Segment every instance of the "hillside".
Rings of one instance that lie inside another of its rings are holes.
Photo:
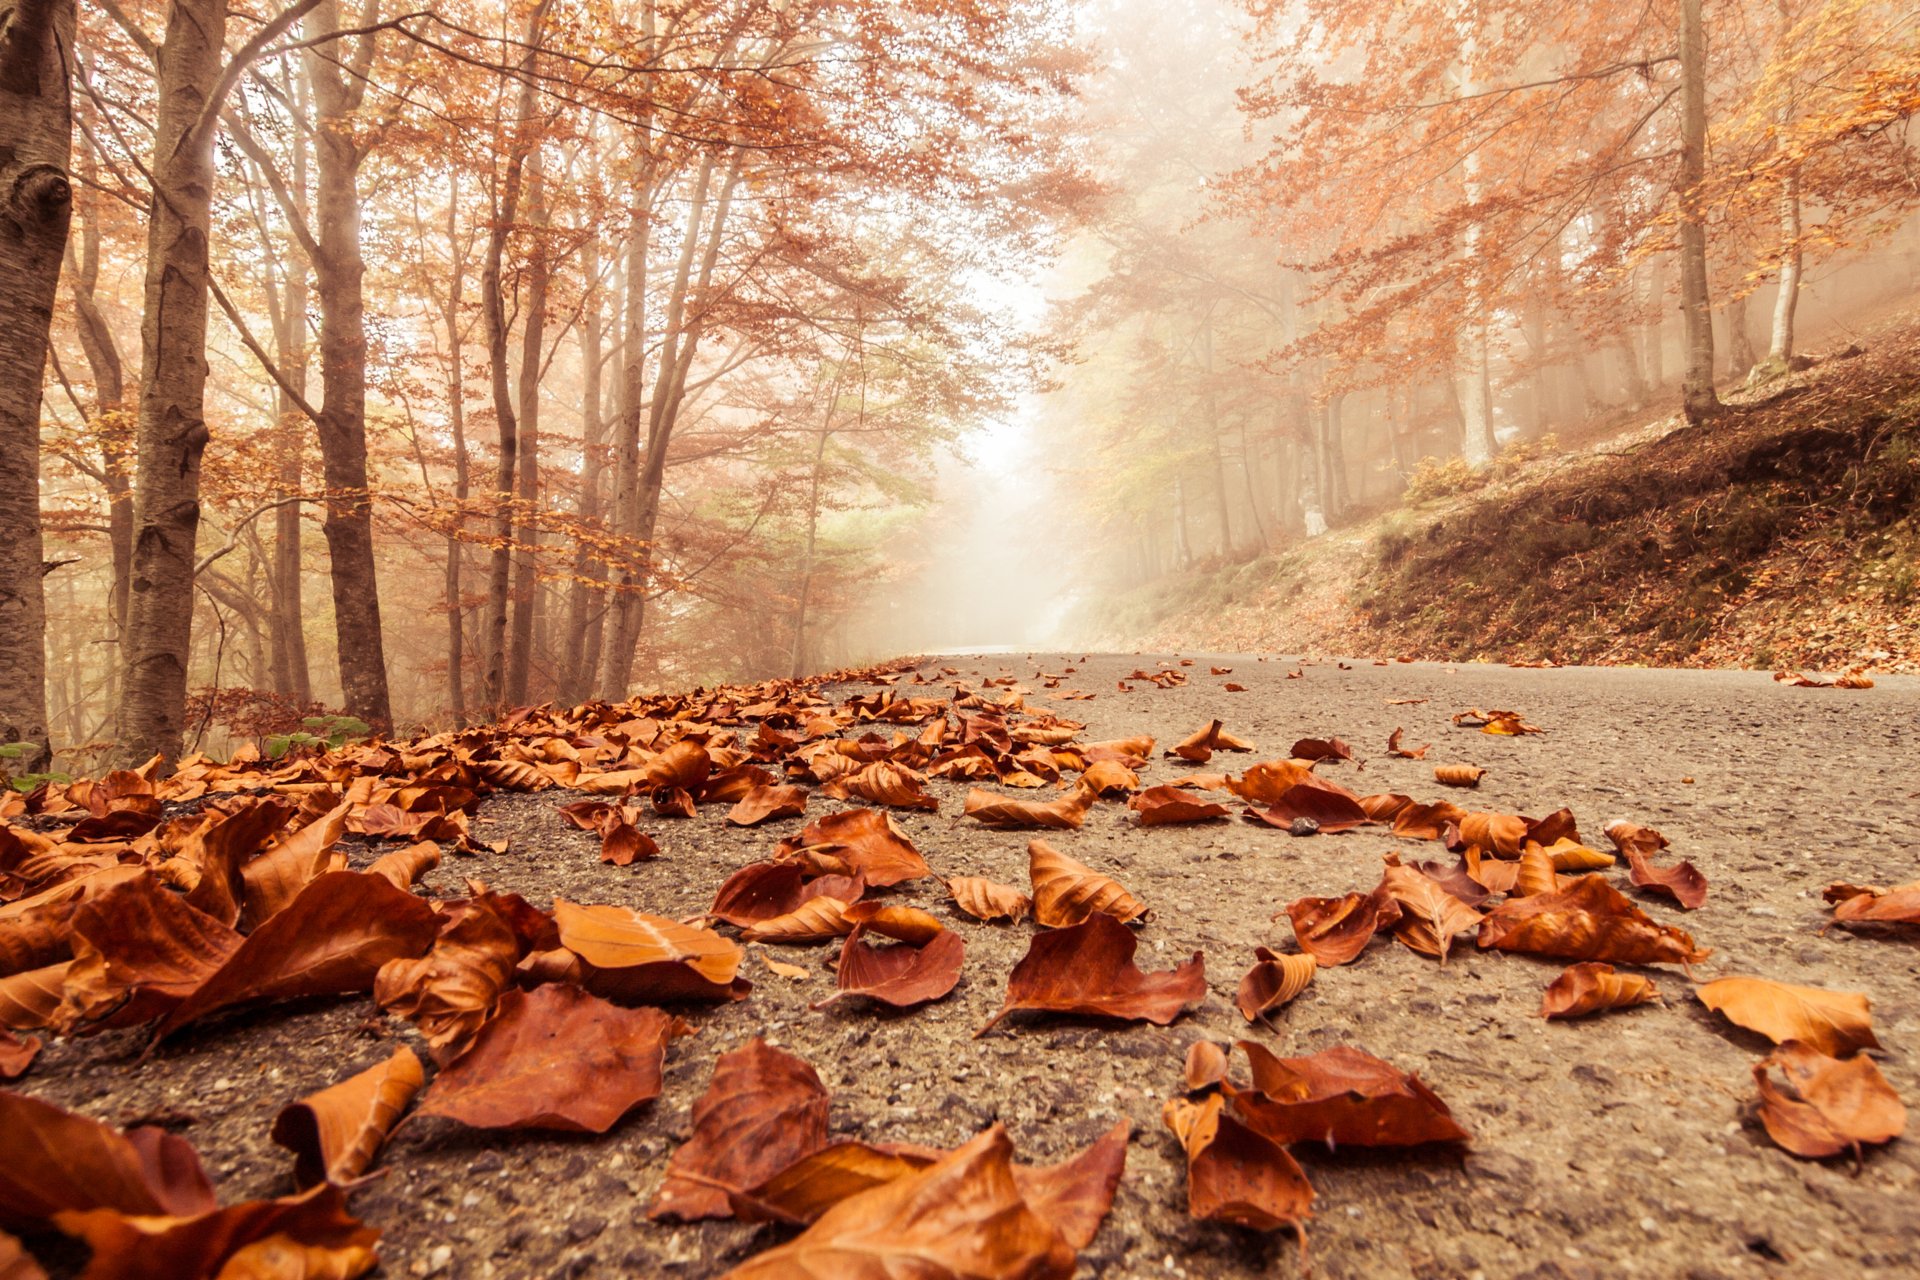
[[[1478,490],[1434,497],[1252,560],[1206,566],[1108,599],[1089,622],[1099,644],[1116,647],[1261,648],[1440,659],[1694,666],[1920,669],[1920,315],[1909,313],[1863,334],[1859,343],[1815,354],[1812,368],[1755,391],[1728,393],[1728,413],[1706,428],[1690,429],[1675,414],[1642,423],[1587,448],[1518,465]]]

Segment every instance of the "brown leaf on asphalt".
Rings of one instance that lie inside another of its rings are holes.
[[[721,886],[707,915],[742,927],[788,913],[812,897],[834,897],[846,902],[856,901],[864,894],[865,884],[861,877],[831,876],[806,877],[804,869],[794,861],[769,861],[750,864],[733,873]]]
[[[681,740],[668,746],[644,765],[645,779],[653,789],[670,788],[695,792],[703,787],[712,769],[712,758],[705,747],[696,742]]]
[[[424,875],[438,867],[441,862],[441,851],[437,842],[423,841],[385,854],[368,866],[367,874],[382,876],[400,890],[408,890]]]
[[[1272,805],[1278,803],[1289,788],[1302,783],[1324,782],[1315,778],[1309,762],[1287,759],[1261,762],[1251,765],[1237,778],[1228,778],[1226,785],[1229,791],[1254,805]]]
[[[1826,892],[1826,898],[1833,906],[1835,922],[1844,923],[1920,924],[1920,881],[1886,890],[1848,886],[1832,886]],[[1835,889],[1850,889],[1855,891],[1836,896]]]
[[[1362,807],[1376,820],[1389,822],[1391,834],[1410,839],[1440,840],[1444,837],[1450,825],[1455,825],[1468,816],[1466,811],[1448,801],[1441,801],[1429,804],[1412,802],[1403,796],[1362,797]],[[1399,800],[1407,800],[1402,804],[1392,804]]]
[[[589,991],[626,1004],[681,1000],[736,1000],[744,997],[752,987],[737,975],[743,952],[739,946],[714,931],[612,905],[583,906],[556,899],[553,913],[560,946],[580,958],[586,968],[581,980]]]
[[[1865,995],[1782,983],[1756,977],[1734,976],[1697,986],[1694,995],[1705,1005],[1740,1026],[1764,1035],[1778,1045],[1795,1040],[1831,1057],[1843,1057],[1865,1048],[1880,1048],[1872,1027],[1869,1000]]]
[[[1508,710],[1485,711],[1476,707],[1454,715],[1451,722],[1458,726],[1479,729],[1482,733],[1504,736],[1516,736],[1543,733],[1541,729],[1526,722],[1519,712]]]
[[[1217,745],[1222,723],[1216,718],[1168,750],[1165,755],[1197,763],[1205,763],[1210,760]]]
[[[1167,1025],[1206,996],[1203,960],[1199,951],[1174,970],[1145,974],[1132,963],[1139,942],[1132,931],[1111,916],[1096,913],[1078,925],[1040,933],[1032,939],[1028,951],[1010,974],[1005,1005],[976,1033],[976,1039],[1013,1011],[1022,1010],[1111,1017]]]
[[[726,822],[740,826],[752,826],[771,819],[801,816],[805,811],[810,793],[804,786],[756,786],[744,794],[727,815]]]
[[[1585,846],[1572,839],[1562,838],[1541,847],[1556,871],[1565,872],[1578,872],[1602,869],[1615,865],[1617,860],[1614,855]],[[1539,843],[1530,835],[1526,847],[1534,847]]]
[[[1089,763],[1104,761],[1114,761],[1134,770],[1146,764],[1154,746],[1155,739],[1147,734],[1133,737],[1090,743],[1081,748],[1081,753]]]
[[[347,1210],[344,1190],[324,1183],[298,1195],[272,1200],[249,1201],[188,1216],[137,1216],[106,1208],[61,1213],[56,1221],[61,1230],[84,1240],[92,1251],[85,1280],[154,1280],[158,1277],[210,1277],[217,1280],[354,1280],[377,1265],[374,1245],[380,1233],[353,1218]]]
[[[1475,909],[1451,894],[1437,882],[1413,867],[1402,864],[1395,853],[1386,855],[1386,864],[1380,886],[1401,908],[1402,917],[1395,927],[1395,938],[1414,951],[1438,958],[1444,965],[1455,935],[1478,926],[1482,916]]]
[[[979,877],[954,877],[945,882],[953,901],[965,913],[986,922],[1003,920],[1016,923],[1030,912],[1033,904],[1031,898],[1012,887]]]
[[[500,898],[485,894],[455,908],[426,957],[394,959],[381,967],[374,982],[375,1005],[415,1023],[425,1037],[433,1059],[442,1066],[463,1052],[491,1013],[501,993],[512,984],[516,966],[527,948],[517,934]],[[557,946],[557,932],[553,938],[540,940]]]
[[[783,915],[753,922],[742,931],[741,940],[749,942],[776,943],[811,943],[842,937],[852,932],[854,925],[847,918],[848,902],[832,897],[818,896],[807,899],[792,911]]]
[[[266,852],[241,866],[244,896],[242,923],[250,932],[292,902],[306,885],[327,870],[334,847],[346,829],[346,820],[354,805],[349,801],[343,801]]]
[[[1658,831],[1652,828],[1624,821],[1615,821],[1604,827],[1604,833],[1622,854],[1635,851],[1649,857],[1668,847],[1670,842]]]
[[[1188,1048],[1183,1071],[1186,1088],[1190,1093],[1215,1087],[1227,1078],[1228,1066],[1227,1051],[1214,1041],[1195,1040]]]
[[[1338,898],[1301,898],[1285,907],[1301,950],[1314,957],[1321,967],[1336,967],[1351,962],[1363,952],[1377,930],[1397,924],[1403,912],[1384,885],[1367,894],[1350,893]]]
[[[1138,813],[1140,826],[1151,826],[1200,822],[1226,817],[1229,811],[1224,805],[1204,800],[1189,788],[1167,785],[1157,785],[1138,792],[1129,799],[1128,808]]]
[[[13,1080],[24,1074],[42,1048],[42,1041],[34,1037],[20,1037],[0,1027],[0,1080]]]
[[[1553,894],[1559,892],[1562,886],[1552,859],[1541,846],[1529,841],[1517,864],[1510,893],[1514,897],[1527,897]]]
[[[281,1110],[271,1129],[271,1140],[295,1154],[294,1183],[303,1189],[324,1181],[343,1185],[361,1176],[372,1164],[397,1121],[424,1081],[420,1060],[403,1045],[387,1060]]]
[[[1275,1142],[1320,1141],[1330,1146],[1408,1146],[1440,1141],[1467,1140],[1469,1136],[1453,1119],[1445,1103],[1415,1075],[1345,1044],[1301,1058],[1279,1058],[1259,1044],[1245,1040],[1237,1042],[1249,1061],[1253,1084],[1249,1090],[1230,1090],[1235,1110],[1249,1127]]]
[[[1487,812],[1467,812],[1455,819],[1460,841],[1459,847],[1474,848],[1502,857],[1518,857],[1531,835],[1527,820],[1522,816]]]
[[[1870,1058],[1860,1055],[1841,1061],[1800,1042],[1788,1041],[1752,1069],[1760,1094],[1759,1118],[1772,1140],[1785,1150],[1806,1158],[1820,1158],[1851,1150],[1859,1160],[1862,1145],[1886,1143],[1905,1132],[1907,1108]],[[1772,1069],[1778,1067],[1785,1080],[1784,1087],[1774,1084]]]
[[[1424,759],[1431,749],[1432,744],[1426,744],[1413,748],[1403,747],[1402,742],[1404,728],[1396,727],[1389,736],[1386,747],[1388,757],[1419,760]]]
[[[1055,850],[1042,839],[1033,838],[1028,847],[1035,922],[1048,928],[1062,928],[1080,924],[1096,913],[1123,922],[1149,918],[1149,908],[1117,881]]]
[[[687,1221],[731,1216],[729,1192],[749,1192],[790,1166],[826,1146],[830,1096],[813,1068],[806,1061],[755,1038],[743,1047],[720,1055],[707,1089],[691,1108],[692,1135],[674,1151],[648,1216]]]
[[[1611,965],[1598,962],[1583,962],[1568,967],[1547,988],[1543,998],[1541,1012],[1544,1018],[1570,1019],[1615,1009],[1632,1007],[1658,1001],[1659,994],[1652,981],[1641,975],[1616,973]]]
[[[477,1129],[527,1128],[604,1133],[631,1109],[660,1095],[664,1053],[670,1040],[695,1033],[684,1021],[652,1008],[625,1008],[566,984],[547,984],[526,993],[512,988],[501,995],[495,1015],[482,1027],[469,1050],[440,1071],[420,1099],[416,1114],[442,1116]]]
[[[1289,754],[1292,758],[1308,761],[1332,760],[1353,761],[1352,749],[1343,741],[1336,737],[1331,739],[1304,738],[1295,742]]]
[[[1279,1145],[1243,1125],[1224,1110],[1226,1099],[1217,1092],[1196,1101],[1180,1098],[1169,1100],[1163,1107],[1163,1118],[1187,1154],[1188,1210],[1194,1219],[1220,1221],[1257,1230],[1274,1230],[1297,1226],[1310,1216],[1314,1193],[1300,1165]]]
[[[1118,761],[1109,759],[1091,762],[1081,775],[1081,786],[1097,795],[1128,794],[1138,789],[1140,784],[1138,776],[1134,771]]]
[[[774,857],[789,860],[808,848],[832,856],[873,887],[889,887],[932,874],[914,845],[886,813],[875,810],[862,809],[833,813],[808,824],[798,835],[781,842]]]
[[[1122,1118],[1084,1150],[1058,1164],[1042,1166],[1014,1165],[1015,1183],[1028,1206],[1060,1233],[1070,1246],[1077,1250],[1091,1244],[1109,1211],[1124,1168],[1132,1123]]]
[[[836,992],[811,1006],[817,1010],[848,996],[865,996],[896,1008],[908,1008],[945,997],[958,983],[964,959],[964,943],[959,933],[943,929],[923,943],[902,942],[876,947],[865,940],[872,927],[864,924],[856,927],[843,944],[836,973]]]
[[[1671,868],[1655,868],[1649,865],[1646,856],[1637,849],[1629,848],[1624,853],[1629,865],[1629,879],[1633,885],[1662,893],[1687,910],[1698,909],[1706,900],[1708,888],[1706,877],[1696,869],[1690,861],[1682,861]]]
[[[727,1273],[726,1280],[794,1280],[798,1277],[840,1280],[888,1280],[910,1276],[917,1280],[1067,1280],[1074,1271],[1075,1250],[1060,1230],[1024,1199],[1012,1162],[1012,1148],[1003,1128],[997,1125],[933,1164],[846,1199],[826,1211],[802,1236],[759,1255]]]
[[[849,922],[865,927],[868,932],[919,946],[929,941],[946,929],[940,920],[929,913],[911,906],[868,901],[850,905],[845,914]]]
[[[660,851],[656,841],[627,821],[613,821],[602,827],[602,863],[623,867],[628,866],[637,860],[646,860],[658,856]]]
[[[17,915],[0,918],[0,978],[44,967],[72,957],[70,920],[81,904],[79,898],[66,898],[24,911]]]
[[[1083,786],[1076,787],[1052,802],[1029,802],[1000,797],[979,788],[970,789],[964,805],[964,815],[992,828],[1035,828],[1075,829],[1082,825],[1096,798],[1094,793]]]
[[[1463,854],[1455,863],[1449,865],[1430,860],[1410,864],[1422,874],[1433,880],[1449,893],[1470,907],[1478,908],[1484,904],[1493,891],[1473,877],[1473,867]]]
[[[75,1030],[111,1019],[112,1026],[136,1025],[171,1011],[220,971],[242,945],[242,936],[161,884],[156,876],[148,875],[115,886],[82,904],[71,923],[75,959],[65,976],[60,1026]]]
[[[1567,958],[1633,964],[1679,963],[1686,966],[1704,960],[1711,951],[1696,947],[1691,936],[1678,928],[1657,924],[1598,876],[1583,876],[1568,890],[1507,900],[1482,919],[1478,940],[1481,947]]]
[[[839,1202],[922,1170],[948,1154],[943,1151],[892,1144],[882,1147],[852,1139],[831,1143],[785,1167],[749,1191],[728,1193],[734,1217],[747,1222],[772,1221],[795,1225],[809,1225]]]
[[[200,879],[187,896],[189,903],[229,926],[239,923],[246,891],[242,868],[294,814],[294,808],[272,799],[250,804],[231,815],[205,813],[203,822],[183,843],[177,855],[200,870]]]
[[[1247,808],[1245,816],[1286,830],[1298,819],[1307,819],[1315,823],[1320,834],[1338,834],[1373,822],[1351,792],[1318,779],[1311,779],[1286,788],[1267,809]]]
[[[1262,946],[1255,949],[1256,963],[1240,981],[1234,1002],[1247,1022],[1263,1020],[1265,1014],[1293,1000],[1311,983],[1319,965],[1310,954],[1279,954]]]
[[[62,1004],[64,981],[73,961],[64,961],[57,964],[0,978],[0,1026],[18,1030],[34,1030],[49,1026]]]
[[[427,903],[380,877],[352,872],[329,872],[315,879],[286,907],[245,938],[220,968],[160,1020],[154,1032],[157,1040],[188,1023],[234,1005],[255,1000],[370,991],[379,968],[390,960],[425,955],[439,931],[437,917]]]
[[[56,1212],[102,1208],[147,1215],[192,1215],[213,1209],[214,1191],[191,1144],[158,1128],[140,1127],[123,1132],[41,1100],[8,1090],[0,1090],[0,1226],[10,1230],[39,1230]]]
[[[881,760],[868,764],[854,772],[834,779],[820,787],[821,794],[836,799],[859,799],[889,807],[938,811],[939,801],[925,790],[924,779],[914,771],[893,761]]]
[[[1436,781],[1444,785],[1465,788],[1477,788],[1486,773],[1485,769],[1477,766],[1462,764],[1435,766],[1434,773]]]
[[[691,792],[681,787],[658,786],[654,788],[649,795],[649,802],[655,814],[663,818],[694,818],[697,814],[697,804]]]

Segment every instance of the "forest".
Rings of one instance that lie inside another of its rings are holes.
[[[1920,7],[1884,0],[1166,0],[0,0],[0,1280],[315,1280],[631,1276],[700,1280],[1555,1280],[1920,1275],[1920,1178],[1905,1099],[1920,1096],[1916,772],[1920,723]]]

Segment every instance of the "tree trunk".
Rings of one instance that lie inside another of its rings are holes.
[[[349,56],[335,43],[308,50],[307,66],[317,111],[315,207],[318,251],[312,264],[321,313],[320,346],[323,404],[317,423],[327,498],[323,528],[329,551],[339,668],[345,711],[385,734],[392,726],[373,545],[365,424],[367,347],[357,175],[367,149],[356,137],[354,116],[362,102],[377,34],[360,35]],[[315,35],[332,35],[341,29],[338,0],[323,0],[314,10]]]
[[[136,436],[135,536],[121,701],[116,732],[120,761],[134,764],[154,754],[175,758],[181,751],[192,627],[201,458],[209,437],[204,417],[211,211],[214,186],[213,127],[202,123],[220,75],[227,14],[227,0],[173,0],[156,64],[158,88],[142,336],[143,357]]]
[[[517,416],[509,384],[508,335],[503,278],[505,247],[516,216],[526,157],[536,143],[532,115],[539,29],[547,6],[543,0],[530,16],[519,69],[521,83],[513,136],[501,185],[495,202],[482,283],[482,312],[488,347],[493,405],[497,421],[499,445],[495,489],[496,514],[494,520],[483,643],[484,656],[483,699],[489,715],[503,711],[507,686],[506,671],[508,615],[512,546],[515,530],[513,495],[517,470]]]
[[[518,394],[517,494],[524,520],[539,508],[539,389],[550,266],[544,223],[546,215],[544,171],[538,151],[530,156],[528,174],[528,208],[531,238],[528,263]],[[527,704],[537,598],[537,526],[524,527],[515,554],[512,613],[505,702],[512,707]]]
[[[601,490],[604,467],[605,424],[602,412],[602,309],[599,281],[599,240],[591,235],[582,246],[582,268],[585,284],[581,335],[582,381],[582,448],[579,492],[576,513],[582,534],[602,524]],[[593,668],[588,657],[590,617],[603,616],[604,591],[589,584],[601,578],[600,562],[584,536],[577,538],[568,590],[559,695],[563,704],[576,704],[590,697]]]
[[[444,595],[448,622],[447,662],[450,710],[456,726],[465,727],[467,720],[462,572],[464,565],[466,507],[471,495],[471,475],[465,430],[464,405],[464,375],[461,310],[465,273],[458,240],[459,191],[456,171],[450,186],[447,215],[448,252],[453,261],[444,313],[449,339],[448,400],[455,472],[455,522],[447,537]]]
[[[1334,519],[1341,518],[1352,505],[1344,453],[1344,440],[1342,420],[1343,395],[1336,394],[1330,397],[1325,407],[1323,453],[1326,481],[1324,496],[1327,512]]]
[[[37,768],[51,752],[46,703],[44,573],[39,484],[40,408],[51,322],[71,214],[71,103],[66,57],[75,33],[73,0],[15,0],[0,16],[0,528],[6,531],[0,539],[0,743],[25,743],[38,750],[11,763],[16,768]]]
[[[1729,379],[1736,381],[1744,378],[1757,361],[1748,325],[1748,299],[1746,294],[1731,296],[1722,306],[1727,339]]]
[[[650,243],[651,174],[643,173],[636,185],[635,206],[630,216],[625,289],[625,323],[622,338],[620,408],[614,446],[614,480],[610,526],[615,539],[627,539],[638,520],[640,446],[646,347],[646,281]],[[615,700],[623,696],[630,669],[631,645],[621,645],[623,635],[629,634],[630,592],[635,591],[631,569],[623,565],[604,606],[600,628],[600,664],[594,675],[599,696]]]
[[[312,702],[311,675],[304,628],[303,533],[300,505],[291,503],[276,509],[274,543],[270,578],[273,604],[270,619],[274,689],[305,707]],[[289,387],[276,386],[277,436],[276,476],[281,497],[300,492],[304,485],[306,417],[293,395],[306,396],[309,358],[307,335],[308,270],[303,266],[289,268],[279,306],[274,309],[275,362]],[[303,206],[308,188],[306,131],[295,128],[288,143],[293,155],[291,192],[295,201]],[[296,83],[296,109],[305,108],[304,81]]]
[[[827,409],[827,416],[818,435],[810,479],[807,534],[794,625],[789,667],[791,678],[798,679],[806,674],[805,659],[805,640],[817,548],[818,524],[825,452],[832,433],[832,419],[835,406],[830,399]],[[837,397],[838,378],[833,386]]]
[[[1770,369],[1783,374],[1789,370],[1794,352],[1795,316],[1802,279],[1803,255],[1801,245],[1801,210],[1797,175],[1790,173],[1784,178],[1779,201],[1780,227],[1782,238],[1782,256],[1778,292],[1773,313],[1767,365]]]
[[[1470,466],[1479,467],[1489,463],[1498,449],[1495,439],[1487,337],[1485,327],[1477,321],[1469,321],[1463,336],[1462,350],[1464,367],[1460,395],[1461,415],[1464,423],[1461,450],[1462,457]]]
[[[1683,387],[1683,411],[1689,423],[1700,424],[1721,408],[1714,386],[1714,352],[1707,267],[1707,242],[1704,214],[1698,203],[1704,178],[1707,135],[1706,48],[1701,0],[1681,0],[1681,27],[1679,37],[1682,95],[1679,238],[1682,309],[1685,324],[1687,356]]]

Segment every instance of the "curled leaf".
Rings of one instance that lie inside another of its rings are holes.
[[[1615,1009],[1637,1006],[1658,1001],[1659,994],[1652,981],[1641,975],[1616,973],[1611,965],[1598,962],[1584,962],[1567,967],[1547,988],[1542,1001],[1542,1017],[1570,1019]]]
[[[281,1110],[270,1132],[273,1142],[295,1153],[295,1184],[303,1189],[325,1181],[342,1184],[352,1181],[369,1168],[398,1119],[424,1081],[422,1065],[412,1051],[402,1046],[386,1061]]]
[[[1740,1026],[1759,1033],[1778,1044],[1796,1040],[1828,1056],[1842,1057],[1864,1048],[1880,1048],[1872,1027],[1869,1000],[1865,995],[1776,982],[1755,977],[1735,976],[1703,984],[1694,990],[1700,1002]]]
[[[1277,954],[1264,947],[1257,947],[1255,964],[1241,980],[1236,993],[1236,1005],[1248,1023],[1262,1019],[1266,1013],[1291,1001],[1311,984],[1319,964],[1310,954]]]
[[[1579,960],[1599,960],[1626,964],[1698,963],[1711,952],[1697,947],[1685,931],[1655,923],[1602,879],[1590,876],[1580,878],[1572,887],[1555,893],[1508,899],[1481,920],[1478,938],[1479,946]]]
[[[1052,802],[1031,802],[999,797],[979,788],[970,789],[962,813],[988,827],[1003,828],[1038,827],[1064,829],[1078,829],[1095,801],[1095,793],[1084,786],[1078,786]]]
[[[811,1007],[818,1009],[847,996],[864,996],[897,1008],[907,1008],[945,997],[958,983],[964,957],[964,943],[959,933],[942,929],[922,945],[903,942],[877,948],[863,940],[871,926],[863,925],[854,929],[843,946],[837,971],[835,993]]]
[[[989,922],[1002,919],[1015,922],[1025,917],[1032,908],[1032,900],[1013,887],[976,877],[954,877],[945,882],[954,902],[961,910],[978,919]]]
[[[1872,1060],[1861,1054],[1842,1061],[1796,1041],[1787,1041],[1752,1069],[1760,1094],[1759,1118],[1772,1140],[1782,1148],[1802,1157],[1821,1158],[1852,1150],[1858,1159],[1862,1144],[1883,1144],[1905,1132],[1907,1109]],[[1784,1087],[1774,1084],[1772,1073],[1778,1067],[1785,1080]]]
[[[1227,816],[1228,808],[1217,803],[1205,801],[1189,788],[1163,785],[1149,788],[1132,795],[1127,808],[1138,813],[1141,826],[1149,826],[1200,822]]]
[[[1163,1120],[1180,1141],[1187,1155],[1189,1214],[1196,1219],[1222,1221],[1260,1231],[1296,1227],[1310,1215],[1314,1192],[1299,1165],[1281,1146],[1243,1125],[1224,1110],[1226,1099],[1216,1092],[1196,1101],[1172,1099],[1163,1106]]]
[[[1035,838],[1028,845],[1035,922],[1052,929],[1076,925],[1098,913],[1123,922],[1146,918],[1148,911],[1146,905],[1113,879],[1053,849],[1043,840]]]
[[[1038,934],[1010,975],[1005,1005],[975,1034],[978,1038],[1012,1011],[1021,1010],[1114,1017],[1166,1025],[1206,996],[1203,960],[1199,952],[1172,971],[1147,974],[1138,969],[1131,960],[1139,942],[1133,932],[1111,916],[1096,913],[1080,924]]]
[[[1435,766],[1434,772],[1436,781],[1444,785],[1467,788],[1477,787],[1486,773],[1485,769],[1477,766],[1461,764]]]
[[[1452,1118],[1449,1108],[1419,1078],[1356,1048],[1342,1045],[1301,1058],[1280,1058],[1252,1041],[1239,1041],[1252,1071],[1253,1088],[1233,1092],[1234,1107],[1250,1127],[1277,1143],[1321,1140],[1329,1146],[1407,1146],[1439,1141],[1466,1140],[1469,1135]]]
[[[826,1145],[830,1097],[813,1068],[803,1060],[756,1038],[743,1047],[720,1055],[709,1085],[692,1109],[692,1136],[674,1151],[649,1216],[690,1221],[732,1215],[729,1192],[748,1192]]]
[[[1403,911],[1382,885],[1369,894],[1350,893],[1340,898],[1303,898],[1290,903],[1285,909],[1302,950],[1313,956],[1322,967],[1336,967],[1350,962],[1361,954],[1378,929],[1391,926],[1399,921]]]

